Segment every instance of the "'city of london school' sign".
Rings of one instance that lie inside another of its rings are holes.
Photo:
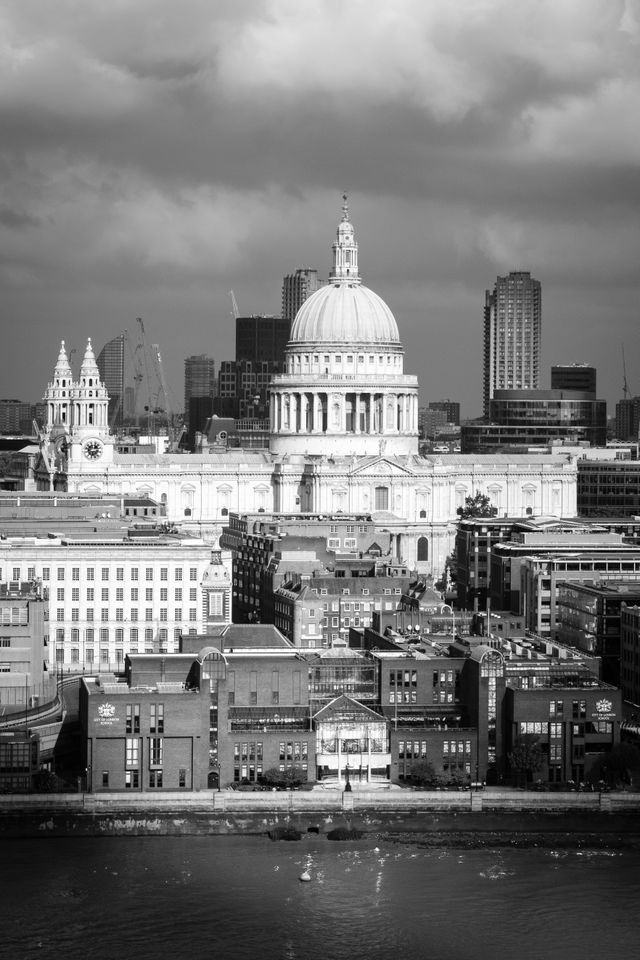
[[[116,706],[108,702],[98,705],[96,722],[102,726],[106,726],[114,724],[116,721]]]
[[[615,719],[615,713],[613,710],[613,704],[609,699],[603,698],[595,702],[595,711],[592,715],[592,719],[601,720],[610,720]]]

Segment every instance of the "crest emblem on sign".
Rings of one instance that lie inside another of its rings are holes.
[[[612,702],[606,699],[602,699],[596,702],[596,711],[599,713],[610,713],[612,710]]]
[[[110,719],[114,717],[115,713],[115,706],[110,703],[105,703],[98,706],[98,714],[101,719]]]

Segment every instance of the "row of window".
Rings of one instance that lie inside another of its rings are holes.
[[[169,621],[169,608],[161,607],[155,614],[153,608],[144,608],[144,618],[140,617],[141,610],[131,607],[127,618],[133,622],[143,619],[148,622],[157,618],[161,621]],[[110,608],[100,608],[100,622],[109,622],[113,620],[121,622],[125,620],[125,608],[115,608],[115,612]],[[82,618],[88,622],[94,622],[94,616],[95,612],[93,608],[86,608],[84,619],[80,615],[80,608],[71,608],[71,622],[80,622]],[[64,622],[69,618],[64,608],[56,608],[55,622]],[[173,609],[173,619],[178,622],[183,620],[183,607]],[[190,607],[188,611],[188,619],[193,622],[197,620],[197,607]]]
[[[5,626],[28,625],[28,606],[25,604],[20,606],[0,607],[0,625]]]
[[[548,736],[551,738],[562,738],[564,724],[560,722],[521,721],[519,724],[519,731],[521,735],[531,734],[541,736]],[[572,733],[574,737],[584,737],[585,733],[611,735],[613,731],[613,724],[609,721],[595,721],[586,723],[572,723]]]
[[[101,581],[109,581],[114,575],[114,567],[86,567],[81,577],[81,567],[75,565],[71,570],[71,581],[80,581],[81,579],[91,582],[97,579],[96,575],[99,569]],[[154,567],[130,567],[128,578],[132,581],[139,581],[143,569],[145,581],[153,581],[157,575]],[[67,567],[55,567],[56,581],[65,581],[67,574]],[[182,582],[185,569],[177,566],[173,571],[173,579],[177,582]],[[45,565],[42,569],[42,581],[48,581],[52,580],[52,568]],[[125,567],[115,567],[115,580],[124,582],[125,576]],[[198,581],[198,567],[188,567],[188,577],[190,581]],[[28,566],[25,580],[30,581],[36,579],[36,566]],[[160,581],[165,581],[169,580],[169,567],[160,567],[159,572]],[[21,581],[21,567],[13,567],[11,581]],[[4,580],[2,567],[0,569],[0,581]]]
[[[113,638],[117,644],[124,642],[124,636],[125,632],[123,628],[116,628],[112,630],[108,628],[101,628],[97,631],[92,628],[87,628],[81,632],[79,628],[72,628],[67,631],[63,628],[57,628],[55,634],[56,644],[63,644],[68,638],[73,643],[79,643],[82,637],[86,644],[93,644],[97,639],[101,643],[108,643]],[[143,630],[136,628],[130,628],[128,632],[128,638],[131,644],[137,644],[140,639],[147,641],[153,641],[156,636],[161,640],[167,640],[169,633],[168,628],[161,628],[157,630],[148,627]],[[175,628],[173,633],[175,640],[179,639],[183,632],[182,628]],[[198,631],[189,630],[190,635]]]
[[[71,602],[80,602],[80,587],[72,587],[71,592]],[[140,598],[140,589],[136,587],[130,589],[130,600],[137,603]],[[124,602],[124,587],[115,588],[115,602]],[[154,601],[154,587],[145,588],[144,599],[149,602]],[[57,587],[56,592],[56,601],[65,602],[65,587]],[[94,588],[86,588],[86,602],[95,602],[96,598]],[[100,592],[100,599],[105,602],[110,600],[109,587],[103,587]],[[161,602],[168,602],[168,588],[160,588],[159,598]],[[174,600],[183,601],[183,588],[174,588]],[[197,588],[189,588],[189,600],[197,600],[198,592]],[[114,599],[112,594],[110,599]]]
[[[140,766],[141,740],[139,737],[126,737],[125,742],[125,769],[137,768]],[[162,766],[164,758],[164,739],[161,737],[149,737],[149,767],[155,767]]]
[[[158,789],[164,787],[164,770],[149,770],[148,786],[152,789]],[[140,783],[140,776],[138,770],[127,770],[125,773],[125,788],[130,789],[139,789]],[[186,768],[180,768],[178,772],[178,788],[186,788],[187,773]],[[102,771],[102,788],[109,788],[109,771]]]
[[[300,355],[295,355],[288,357],[287,368],[288,373],[299,372],[301,367],[310,365],[314,366],[320,364],[320,354],[315,354],[311,355],[307,354]],[[368,354],[368,364],[374,364],[377,358],[379,365],[393,365],[398,366],[401,362],[401,356],[398,354],[388,354],[382,355]],[[365,355],[355,355],[347,354],[345,357],[345,363],[352,366],[355,362],[359,365],[365,364]],[[322,364],[330,364],[332,355],[335,364],[342,364],[342,354],[334,354],[330,355],[322,355]]]
[[[160,733],[164,732],[164,704],[149,704],[149,733]],[[127,704],[125,712],[126,733],[140,733],[140,704]]]

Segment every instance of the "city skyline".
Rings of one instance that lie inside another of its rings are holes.
[[[98,328],[106,343],[143,317],[150,341],[160,344],[171,394],[181,397],[184,357],[202,353],[232,359],[235,333],[230,290],[235,290],[241,315],[280,312],[282,278],[307,265],[326,277],[331,255],[325,238],[346,188],[367,266],[362,280],[377,289],[396,317],[407,352],[407,371],[420,376],[422,403],[447,395],[461,402],[463,418],[482,411],[483,293],[499,275],[526,269],[542,284],[544,304],[540,386],[548,386],[551,364],[590,363],[598,369],[598,394],[607,400],[609,416],[623,393],[622,344],[631,394],[640,394],[637,256],[640,234],[637,218],[639,134],[631,123],[640,86],[638,17],[631,3],[587,0],[512,6],[503,2],[443,4],[403,2],[373,13],[357,1],[343,8],[338,25],[327,2],[305,9],[285,0],[242,5],[241,10],[221,13],[193,1],[180,6],[149,0],[124,10],[82,3],[82,16],[41,3],[6,5],[1,18],[7,42],[0,60],[5,192],[0,200],[0,282],[5,340],[0,368],[5,396],[33,402],[42,398],[50,373],[50,358],[61,338],[77,351]]]

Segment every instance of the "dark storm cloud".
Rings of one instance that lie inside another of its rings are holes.
[[[12,229],[23,229],[32,226],[38,226],[40,222],[37,218],[31,216],[23,212],[14,210],[7,206],[0,204],[0,226],[6,227]]]
[[[555,320],[545,337],[551,354],[589,319],[598,338],[593,289],[637,292],[640,132],[632,121],[640,93],[638,10],[636,2],[589,0],[460,0],[454,4],[408,0],[373,8],[369,2],[275,0],[226,6],[198,0],[174,4],[160,0],[114,0],[109,4],[63,0],[51,3],[7,3],[0,15],[0,168],[0,269],[8,331],[45,327],[53,345],[68,327],[78,339],[95,325],[109,337],[148,303],[177,395],[184,352],[216,351],[219,360],[232,355],[228,291],[235,288],[244,310],[278,310],[281,276],[305,262],[326,274],[341,190],[350,189],[366,282],[387,298],[398,318],[411,361],[419,363],[425,399],[455,388],[456,342],[474,330],[479,346],[482,293],[498,272],[528,267],[543,281],[545,309]],[[629,330],[624,301],[616,296],[613,324]],[[460,398],[477,408],[477,397],[465,392],[473,377],[459,377]],[[175,335],[175,315],[189,318],[182,343]]]

